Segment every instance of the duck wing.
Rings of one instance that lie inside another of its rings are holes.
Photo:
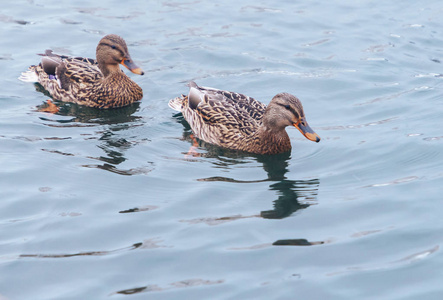
[[[188,95],[189,101],[189,107],[194,110],[200,106],[202,111],[205,110],[207,115],[211,115],[214,113],[223,113],[223,111],[228,115],[232,116],[238,120],[245,120],[250,119],[260,123],[267,106],[251,97],[239,93],[227,91],[206,87],[200,87],[194,82],[189,83],[190,91]],[[211,107],[203,109],[206,105]]]
[[[101,71],[99,69],[96,60],[90,58],[76,57],[72,57],[55,54],[50,50],[46,50],[45,54],[42,54],[41,66],[43,70],[49,77],[54,76],[58,80],[60,88],[65,90],[69,90],[72,84],[91,84],[97,81],[98,78],[102,77]]]
[[[256,153],[274,153],[272,149],[269,151],[263,149],[262,130],[263,117],[267,106],[251,97],[239,93],[198,86],[195,82],[191,82],[188,95],[183,95],[170,100],[168,105],[175,110],[180,111],[185,119],[189,124],[195,136],[202,140],[225,148]]]

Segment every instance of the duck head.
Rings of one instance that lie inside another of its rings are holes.
[[[132,72],[136,74],[143,75],[144,73],[141,68],[136,65],[133,61],[129,54],[128,49],[126,43],[123,38],[117,35],[113,34],[109,34],[102,38],[99,43],[96,49],[96,55],[98,64],[100,69],[105,77],[110,73],[119,71],[120,69],[118,65],[121,64],[127,68]]]
[[[288,93],[279,93],[272,99],[266,110],[263,121],[264,125],[268,128],[278,130],[283,130],[287,126],[294,126],[308,139],[315,142],[319,142],[320,138],[307,123],[301,102],[298,98]]]

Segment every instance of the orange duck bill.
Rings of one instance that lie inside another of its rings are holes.
[[[131,58],[124,58],[120,63],[127,68],[132,72],[139,75],[143,75],[144,74],[143,70],[134,63]]]
[[[308,124],[304,118],[302,120],[296,123],[293,123],[293,127],[294,126],[308,139],[315,142],[319,142],[320,140],[320,138],[318,134],[316,134],[313,130]]]

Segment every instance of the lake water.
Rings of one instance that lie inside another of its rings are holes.
[[[190,1],[185,3],[162,1],[21,1],[4,3],[1,10],[0,93],[0,299],[434,299],[443,298],[443,203],[442,199],[443,165],[442,97],[443,93],[443,3],[438,0],[408,2],[388,1]],[[188,124],[166,105],[171,98],[187,92],[190,79],[199,84],[244,93],[267,104],[276,93],[286,91],[301,98],[309,124],[323,138],[319,144],[308,141],[294,128],[287,128],[293,146],[292,153],[273,156],[238,154],[202,143],[194,156],[186,155],[192,143]],[[94,58],[96,45],[103,35],[116,32],[126,39],[132,58],[146,71],[144,76],[129,74],[145,91],[142,102],[127,108],[103,111],[62,103],[58,115],[36,111],[49,98],[16,78],[39,58],[36,54],[50,48],[57,53]]]

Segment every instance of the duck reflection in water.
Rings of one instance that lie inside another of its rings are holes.
[[[276,191],[278,197],[274,202],[274,207],[272,210],[262,211],[258,217],[269,219],[282,219],[288,217],[298,210],[307,208],[313,203],[315,203],[319,184],[319,179],[303,180],[288,180],[285,175],[288,171],[288,164],[291,158],[291,152],[274,155],[259,155],[226,149],[198,140],[199,147],[204,147],[205,153],[198,153],[196,156],[208,158],[217,158],[216,165],[222,165],[243,164],[246,158],[254,157],[257,162],[262,163],[267,175],[267,179],[251,180],[248,181],[225,177],[213,177],[198,179],[200,181],[222,181],[236,183],[247,183],[270,182],[269,190]],[[183,124],[184,128],[183,139],[195,143],[192,137],[191,129],[180,113],[175,116],[177,121]],[[219,222],[221,223],[236,219],[252,217],[253,216],[233,216],[231,217],[224,217],[210,220],[206,219],[207,223],[215,224]]]
[[[313,203],[315,203],[319,184],[319,179],[303,180],[289,180],[284,176],[288,171],[288,162],[290,159],[290,153],[285,153],[271,156],[265,155],[253,155],[259,163],[263,163],[263,169],[267,172],[268,178],[260,180],[253,180],[247,181],[224,177],[213,177],[198,179],[200,181],[223,181],[235,183],[246,183],[271,182],[268,190],[275,191],[279,198],[273,201],[273,210],[261,211],[259,216],[266,219],[282,219],[290,216],[298,210],[307,208]],[[224,220],[228,220],[225,216]],[[251,154],[246,155],[251,156]]]
[[[82,135],[84,140],[92,141],[93,140],[97,141],[97,147],[103,151],[104,155],[97,156],[85,155],[86,158],[92,160],[101,162],[82,165],[87,168],[96,168],[122,175],[132,175],[149,173],[152,169],[152,163],[146,166],[141,166],[136,168],[126,169],[117,168],[119,165],[126,161],[125,152],[135,145],[144,141],[130,140],[124,132],[133,128],[143,125],[143,117],[134,115],[141,103],[137,102],[121,108],[103,110],[79,105],[71,103],[60,102],[59,111],[55,114],[49,114],[40,118],[46,126],[63,128],[74,127],[85,127],[100,128],[100,130],[92,130],[88,133]],[[78,154],[68,153],[55,149],[43,149],[44,151],[69,156],[78,156]],[[68,119],[67,117],[73,117]]]
[[[319,183],[319,179],[303,180],[289,180],[284,176],[287,171],[288,163],[291,154],[287,153],[276,156],[272,156],[258,157],[257,160],[263,163],[263,168],[268,174],[268,181],[275,182],[269,185],[269,190],[276,191],[278,197],[274,202],[274,208],[271,210],[261,211],[260,216],[267,219],[282,219],[288,217],[298,210],[307,208],[313,203],[315,203],[318,191]]]
[[[223,166],[228,168],[236,164],[243,164],[246,162],[245,158],[253,158],[258,162],[263,164],[263,168],[267,174],[267,178],[255,180],[239,180],[232,178],[219,176],[197,179],[199,181],[219,181],[245,184],[249,183],[270,182],[268,190],[276,192],[277,199],[273,200],[273,209],[262,211],[256,215],[238,215],[213,218],[202,218],[190,220],[184,220],[182,221],[191,224],[205,223],[209,225],[218,225],[223,223],[241,219],[257,217],[265,219],[282,219],[290,216],[300,210],[308,208],[311,205],[316,204],[319,185],[319,179],[301,180],[291,180],[286,177],[291,156],[290,152],[274,155],[258,155],[230,150],[221,148],[200,140],[198,140],[198,149],[204,148],[205,153],[201,153],[193,154],[194,157],[216,158],[214,163],[219,167]],[[296,246],[302,246],[323,244],[325,241],[309,241],[305,239],[296,238],[298,239],[284,239],[275,241],[272,245],[277,246],[289,245]],[[191,130],[186,121],[182,118],[180,114],[173,116],[184,125],[184,131],[182,139],[195,144],[196,141],[191,137]],[[263,246],[252,246],[251,248],[260,248]],[[271,245],[267,243],[264,247]],[[188,161],[193,159],[185,158]]]

